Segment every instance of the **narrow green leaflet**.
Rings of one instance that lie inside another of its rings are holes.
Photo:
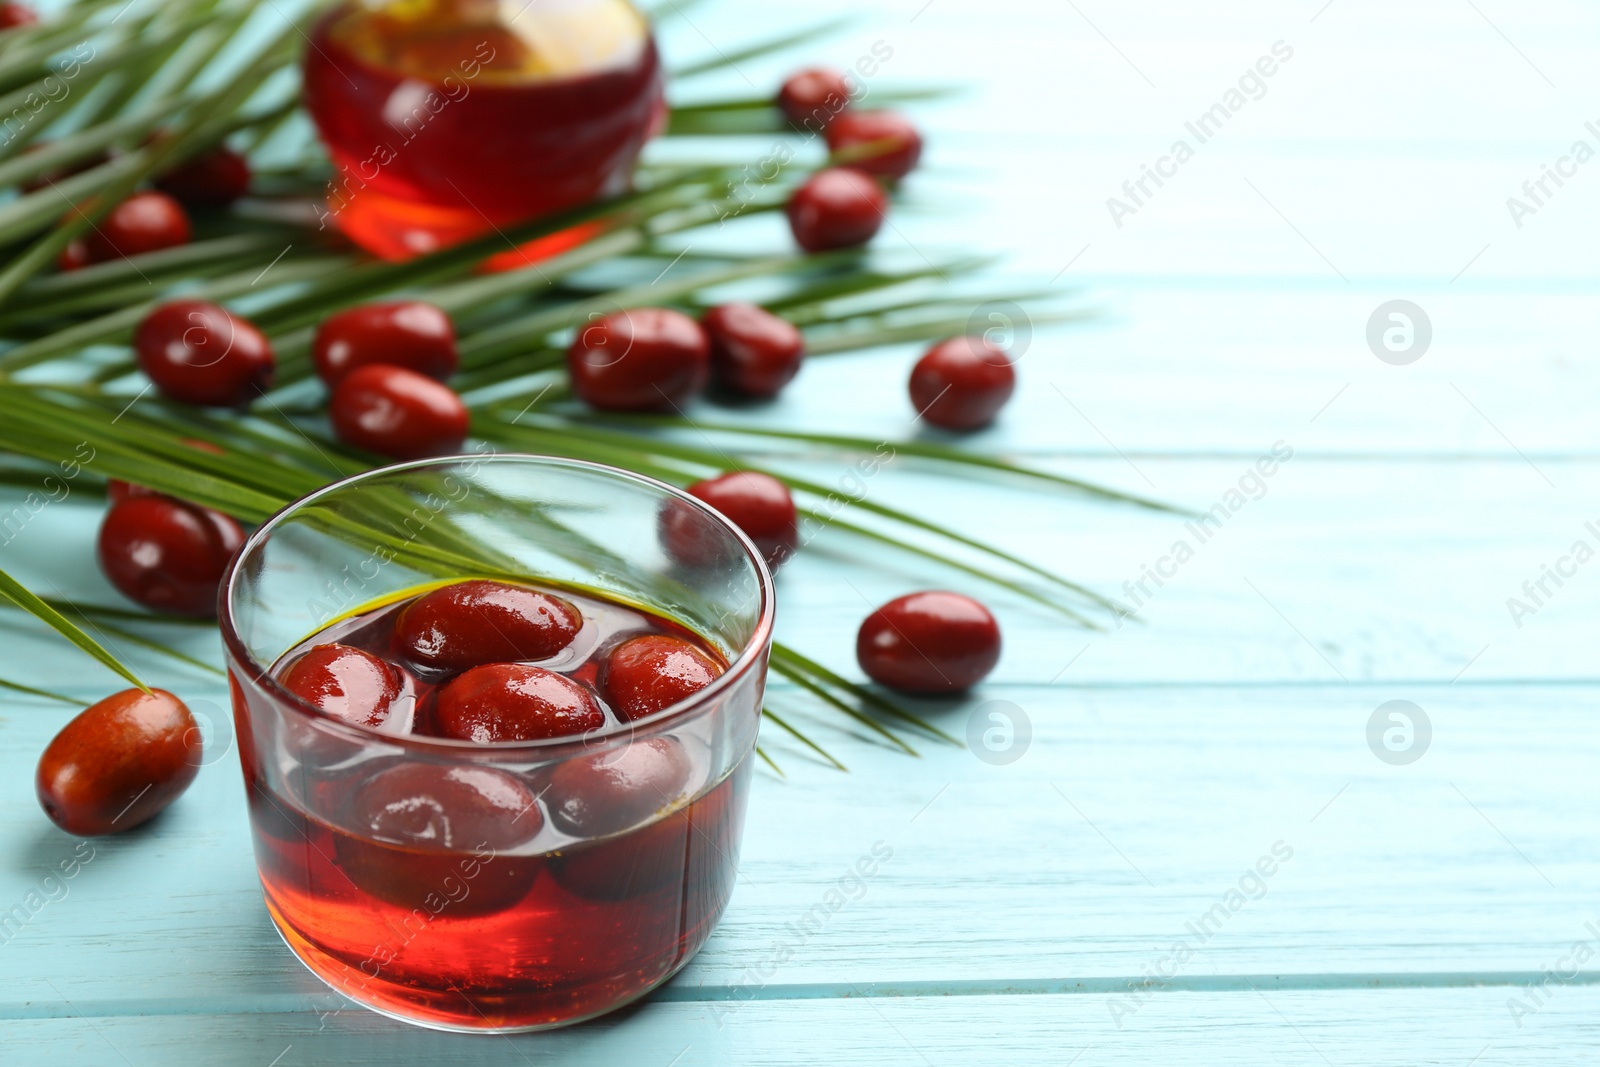
[[[0,688],[29,695],[38,696],[75,706],[81,706],[82,701],[47,690],[37,688],[6,680],[0,678]]]
[[[148,691],[149,687],[136,675],[96,641],[55,609],[27,589],[5,571],[0,570],[0,593],[22,609],[47,624],[84,652],[140,689]]]
[[[836,19],[813,26],[801,31],[783,35],[727,52],[716,49],[716,54],[704,60],[673,70],[672,75],[675,79],[687,79],[702,74],[730,68],[737,69],[738,64],[790,49],[804,43],[822,38],[837,32],[849,24],[850,19]],[[677,5],[671,0],[667,0],[669,8]]]

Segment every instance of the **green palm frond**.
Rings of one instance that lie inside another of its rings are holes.
[[[756,300],[802,329],[811,355],[835,358],[882,346],[924,342],[963,332],[974,310],[990,299],[1026,300],[1035,325],[1086,318],[1071,294],[993,293],[979,283],[990,262],[971,256],[901,261],[883,252],[726,251],[708,236],[728,220],[778,211],[809,171],[795,163],[763,183],[726,160],[743,135],[802,136],[762,92],[676,102],[670,112],[671,161],[646,159],[629,192],[400,263],[377,260],[306,221],[334,172],[307,132],[293,69],[305,24],[274,20],[269,34],[250,28],[251,0],[173,0],[119,11],[121,0],[80,0],[50,23],[0,35],[0,106],[61,79],[82,41],[96,56],[66,80],[72,89],[0,146],[0,189],[17,188],[0,209],[0,451],[21,466],[0,471],[0,484],[25,484],[34,464],[51,464],[83,445],[94,449],[93,473],[150,487],[255,523],[302,495],[378,462],[332,439],[309,357],[313,329],[333,310],[397,295],[430,300],[456,317],[464,366],[456,385],[472,410],[477,441],[617,464],[680,485],[731,469],[766,469],[785,482],[837,550],[895,551],[911,567],[937,567],[1093,628],[1109,603],[1085,586],[946,524],[862,498],[836,514],[828,487],[788,470],[785,454],[871,456],[880,446],[946,475],[983,475],[1112,504],[1164,510],[1164,504],[963,448],[922,439],[887,442],[723,418],[606,415],[576,405],[564,381],[564,350],[574,325],[593,312],[638,305],[671,306],[695,315],[733,295]],[[244,412],[218,414],[153,397],[132,358],[131,334],[148,311],[177,293],[234,306],[270,335],[279,360],[276,388]],[[198,218],[193,243],[60,274],[49,269],[57,254],[114,204],[167,167],[225,142],[251,153],[258,177],[251,200]],[[153,651],[188,668],[216,668],[150,635],[152,627],[195,624],[126,609],[37,596],[0,570],[0,594],[136,685],[142,682],[86,630]],[[911,737],[954,742],[940,727],[789,646],[774,646],[772,672],[878,740],[914,755]],[[841,28],[827,22],[677,64],[673,95],[703,75],[746,71]],[[492,572],[498,561],[463,536],[431,546],[417,565],[447,573]],[[586,238],[561,254],[502,273],[482,273],[483,260],[537,238],[581,232]],[[766,713],[772,724],[831,766],[845,767],[780,711]],[[947,90],[873,88],[871,107],[931,99]],[[692,23],[692,0],[660,0],[653,15]],[[2,680],[0,688],[57,696]]]
[[[86,654],[141,689],[148,691],[148,686],[117,658],[55,608],[30,591],[8,573],[0,570],[0,595],[17,607],[46,624]]]

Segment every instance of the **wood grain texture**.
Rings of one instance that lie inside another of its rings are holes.
[[[909,263],[994,249],[1009,256],[984,285],[1069,290],[1093,322],[1037,331],[1020,367],[1024,387],[1001,423],[971,444],[1195,510],[1214,505],[1279,441],[1295,453],[1163,586],[1125,590],[1190,533],[1178,517],[1089,504],[984,478],[943,481],[900,461],[869,484],[871,499],[946,520],[1138,607],[1142,622],[1091,633],[999,596],[1007,652],[993,679],[968,699],[926,710],[957,735],[986,701],[1010,701],[1032,722],[1031,747],[1006,767],[933,743],[915,760],[879,747],[780,685],[775,696],[852,767],[841,776],[774,738],[789,777],[758,776],[733,905],[704,952],[675,982],[643,1005],[572,1031],[513,1039],[447,1037],[404,1027],[341,1003],[294,963],[268,925],[255,879],[233,754],[226,753],[167,816],[128,837],[100,842],[62,892],[43,882],[79,846],[40,818],[31,791],[32,761],[71,709],[9,696],[0,708],[0,913],[40,892],[44,904],[0,944],[0,1064],[588,1063],[691,1064],[1584,1063],[1596,1058],[1595,755],[1600,676],[1590,650],[1600,573],[1583,566],[1517,624],[1506,605],[1600,521],[1600,445],[1593,428],[1596,265],[1586,234],[1600,226],[1600,162],[1588,164],[1518,228],[1504,204],[1597,120],[1596,11],[1572,3],[1390,5],[1374,0],[1044,4],[1027,0],[779,0],[758,8],[711,0],[663,29],[668,55],[697,56],[836,12],[863,17],[807,57],[846,65],[879,39],[895,49],[880,84],[972,80],[973,93],[918,109],[934,137],[882,253]],[[868,607],[930,579],[830,532],[784,571],[779,635],[854,677],[851,636]],[[815,361],[775,406],[706,416],[902,440],[916,433],[902,383],[914,351]],[[1119,229],[1105,205],[1278,39],[1296,52],[1255,99]],[[97,506],[76,499],[47,509],[0,549],[6,569],[90,599],[112,596],[89,566]],[[31,626],[0,614],[0,675],[91,700],[115,683]],[[1379,362],[1363,338],[1373,308],[1397,296],[1417,301],[1433,320],[1433,348],[1408,368]],[[1368,749],[1367,720],[1390,699],[1414,700],[1432,719],[1432,746],[1411,766],[1389,766]],[[795,930],[859,855],[881,840],[895,856],[803,940]],[[124,647],[151,679],[220,709],[226,694],[218,678]],[[789,60],[746,64],[693,88],[708,97],[774,84]],[[830,485],[846,476],[842,457],[774,448],[772,460]],[[779,222],[763,218],[707,239],[784,241]],[[215,663],[215,638],[199,634],[183,647]],[[774,944],[797,941],[792,959],[772,972]]]
[[[691,998],[781,998],[792,988],[819,985],[842,992],[864,983],[1137,983],[1185,940],[1196,950],[1174,976],[1186,980],[1243,975],[1338,976],[1356,982],[1426,971],[1464,981],[1525,982],[1553,965],[1600,920],[1587,889],[1595,874],[1576,824],[1550,813],[1585,811],[1595,801],[1594,742],[1583,729],[1592,689],[1404,688],[1431,715],[1435,741],[1422,759],[1407,768],[1382,764],[1366,746],[1366,721],[1382,694],[1342,687],[1069,692],[998,686],[984,695],[1020,706],[1035,726],[1032,746],[1011,766],[993,767],[954,747],[929,748],[921,761],[855,744],[850,777],[792,762],[790,782],[763,776],[754,795],[736,899],[715,938],[673,987]],[[232,757],[209,768],[170,815],[131,836],[94,842],[93,859],[0,952],[7,979],[0,1015],[29,1018],[66,1000],[108,1007],[130,996],[157,1011],[246,1011],[260,1000],[306,1004],[318,988],[279,946],[259,902]],[[31,797],[10,794],[1,818],[33,831],[6,839],[0,899],[21,901],[75,846],[34,817]],[[40,746],[59,715],[45,712],[7,726],[24,752]],[[895,854],[865,886],[844,877],[855,860],[881,841]],[[820,924],[805,919],[839,885],[852,899]],[[763,977],[778,942],[795,946],[794,959]],[[1269,877],[1249,874],[1270,855],[1281,859]],[[129,908],[130,881],[147,904]]]
[[[8,1022],[0,1065],[26,1067],[39,1062],[117,1063],[137,1067],[176,1062],[252,1067],[273,1063],[335,1063],[363,1067],[400,1063],[449,1063],[469,1067],[506,1064],[615,1063],[687,1067],[731,1063],[760,1067],[864,1062],[909,1067],[979,1064],[1102,1067],[1132,1063],[1195,1064],[1258,1062],[1310,1067],[1334,1065],[1538,1064],[1591,1062],[1599,1039],[1593,1021],[1600,993],[1592,987],[1559,987],[1519,1031],[1509,1020],[1507,990],[1496,988],[1290,992],[1263,987],[1240,994],[1183,993],[1156,997],[1116,1029],[1100,996],[859,997],[844,999],[752,1002],[717,1015],[715,1006],[658,999],[576,1029],[511,1038],[463,1038],[392,1026],[369,1013],[201,1015],[181,1018],[150,1016]]]

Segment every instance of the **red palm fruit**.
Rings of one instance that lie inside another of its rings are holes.
[[[947,693],[961,691],[977,683],[993,669],[1001,653],[1001,637],[997,621],[984,606],[972,598],[952,592],[931,591],[905,595],[882,606],[864,621],[858,633],[857,654],[859,665],[875,682],[909,693]]]
[[[730,303],[713,308],[702,317],[701,323],[710,341],[712,373],[719,385],[746,396],[773,397],[796,376],[804,359],[805,343],[800,331],[788,321],[751,303]]]
[[[861,171],[844,167],[824,170],[814,175],[795,192],[788,203],[787,212],[792,231],[797,243],[808,253],[861,246],[876,235],[886,217],[889,199],[875,179]]]
[[[484,744],[578,736],[605,726],[606,719],[593,694],[581,684],[558,673],[521,663],[495,663],[472,668],[452,680],[435,694],[431,717],[437,735]]]
[[[149,191],[132,194],[94,224],[84,239],[90,262],[104,262],[126,256],[130,257],[188,243],[192,232],[189,217],[177,200],[163,192]]]
[[[600,689],[615,713],[625,720],[636,720],[677,703],[709,685],[724,672],[724,668],[700,648],[684,639],[663,635],[646,635],[627,640],[611,651],[600,671]]]
[[[1016,376],[1007,352],[980,337],[964,336],[946,340],[933,346],[914,366],[909,383],[910,396],[921,417],[930,424],[954,431],[967,431],[980,428],[990,423],[1013,394]]]
[[[328,412],[335,434],[345,443],[398,460],[411,460],[460,452],[470,429],[470,413],[456,393],[440,382],[404,368],[382,364],[368,364],[346,374],[333,391]]]
[[[321,379],[332,387],[356,367],[379,363],[398,366],[443,382],[454,374],[459,364],[454,326],[448,314],[432,305],[415,300],[362,305],[333,315],[319,326],[312,345],[313,362]]]
[[[484,579],[472,579],[437,588],[407,605],[395,624],[395,648],[416,664],[434,670],[458,671],[488,663],[547,660],[570,646],[583,625],[583,616],[572,603],[539,589]]]
[[[198,774],[203,750],[202,733],[188,708],[172,694],[160,689],[130,689],[111,695],[78,714],[47,746],[36,771],[36,792],[47,817],[68,833],[87,837],[124,831],[148,821],[181,795]]]
[[[386,722],[403,687],[403,679],[398,669],[364,650],[336,643],[317,645],[295,660],[283,674],[281,680],[284,687],[325,713],[356,725],[378,727]]]
[[[535,794],[522,777],[487,767],[412,762],[392,764],[353,789],[345,822],[353,832],[337,832],[334,838],[334,860],[351,881],[376,897],[408,909],[426,908],[452,919],[489,915],[511,906],[526,896],[543,868],[542,858],[516,855],[514,851],[538,835],[545,822]]]
[[[749,537],[771,568],[776,569],[798,549],[798,514],[789,488],[776,478],[761,472],[737,471],[691,485],[686,492],[716,509]],[[675,509],[669,504],[664,514],[663,539],[674,558],[692,564],[703,552],[696,536],[701,529],[700,523],[689,520],[686,504]]]
[[[192,158],[156,178],[155,186],[186,204],[207,207],[226,206],[248,193],[252,178],[250,165],[244,155],[222,146]]]
[[[37,24],[39,20],[36,12],[27,5],[9,0],[0,4],[0,30],[19,28]]]
[[[206,406],[237,407],[255,398],[272,382],[276,361],[268,339],[253,324],[215,304],[193,300],[177,300],[156,308],[140,323],[133,340],[139,366],[163,394],[182,402]]]
[[[849,106],[852,93],[848,78],[844,73],[830,68],[807,68],[794,73],[783,83],[778,96],[778,106],[792,123],[811,129],[824,129]]]
[[[672,411],[686,403],[704,387],[709,374],[709,344],[705,331],[692,319],[676,311],[657,308],[641,308],[613,313],[579,330],[568,350],[568,361],[574,392],[593,408],[616,411]]]
[[[244,534],[238,523],[229,516],[164,495],[133,496],[111,507],[102,522],[97,544],[98,561],[107,578],[124,596],[153,610],[201,618],[214,615],[220,582],[231,559],[243,544]]]
[[[828,127],[826,136],[830,149],[844,164],[875,175],[897,179],[908,175],[920,161],[923,145],[921,135],[909,121],[896,113],[884,111],[844,113]]]

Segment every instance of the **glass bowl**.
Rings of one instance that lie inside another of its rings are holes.
[[[405,1022],[457,1031],[510,1032],[566,1025],[615,1009],[661,985],[695,955],[725,909],[732,889],[772,633],[774,587],[758,550],[723,516],[668,485],[618,469],[559,458],[496,454],[430,460],[383,468],[333,484],[285,508],[250,536],[223,582],[219,610],[257,861],[268,911],[287,945],[311,971],[349,999]],[[578,738],[487,744],[371,730],[322,713],[279,684],[273,668],[286,653],[332,623],[442,581],[471,577],[519,579],[629,606],[683,625],[723,655],[727,671],[689,699],[631,722],[616,722]],[[666,796],[610,796],[649,780],[646,768],[667,747],[688,776]],[[404,835],[373,828],[372,807],[416,815]],[[557,809],[573,803],[606,813],[577,832]]]

